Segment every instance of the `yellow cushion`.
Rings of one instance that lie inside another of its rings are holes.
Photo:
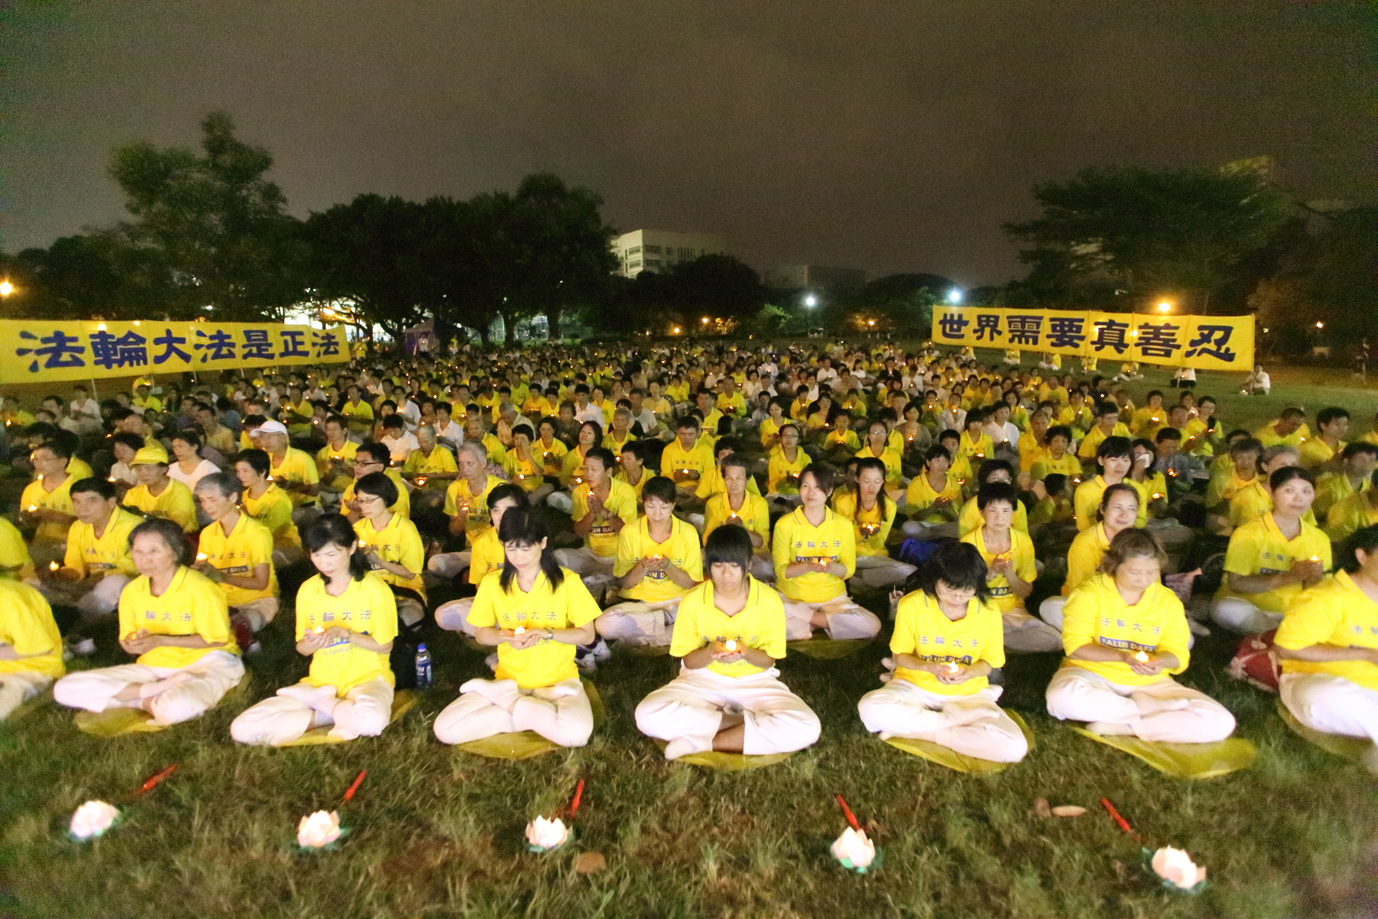
[[[97,713],[79,710],[74,717],[75,726],[84,733],[106,739],[130,734],[159,732],[171,726],[153,723],[151,714],[140,709],[116,708]],[[251,673],[246,669],[239,683],[222,697],[221,702],[245,693],[251,681]]]
[[[469,753],[489,758],[517,761],[538,757],[563,748],[533,731],[499,734],[457,745],[457,748]],[[604,719],[604,708],[595,686],[586,679],[581,679],[592,710],[595,730]]]
[[[289,747],[344,743],[349,740],[330,736],[330,726],[322,726],[310,730],[295,740],[276,745],[280,747]],[[389,724],[394,722],[418,703],[419,694],[408,689],[395,692],[391,710]]]
[[[1015,764],[991,761],[968,756],[932,742],[907,738],[893,737],[884,742],[902,751],[960,772],[976,774],[988,774],[1001,771]],[[1035,747],[1034,734],[1025,721],[1016,711],[1003,710],[1018,726],[1025,737],[1030,751]]]
[[[1296,734],[1310,743],[1332,754],[1348,760],[1357,761],[1373,746],[1372,741],[1361,738],[1330,734],[1314,730],[1299,722],[1286,707],[1280,698],[1276,703],[1278,713],[1286,725]]]
[[[1212,743],[1183,744],[1150,742],[1131,735],[1098,735],[1070,722],[1073,730],[1100,743],[1113,747],[1138,758],[1160,772],[1178,778],[1198,780],[1216,777],[1249,767],[1255,758],[1257,752],[1253,743],[1245,739],[1232,738]]]
[[[742,771],[774,765],[786,759],[793,754],[789,752],[760,755],[750,755],[717,751],[705,751],[685,755],[674,761],[678,763],[686,763],[717,771]],[[664,741],[656,738],[655,744],[663,751],[668,744]]]

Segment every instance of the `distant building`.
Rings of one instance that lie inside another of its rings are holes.
[[[623,234],[613,241],[612,248],[619,262],[618,274],[632,279],[643,271],[664,271],[679,263],[693,260],[708,254],[727,254],[726,237],[711,234],[643,229]]]
[[[765,274],[764,280],[765,286],[784,289],[842,290],[858,288],[865,284],[866,277],[865,270],[807,265],[792,265],[778,268]]]

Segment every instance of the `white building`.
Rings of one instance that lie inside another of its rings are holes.
[[[612,248],[619,262],[618,274],[632,279],[643,271],[664,271],[679,263],[693,260],[707,254],[727,254],[726,237],[711,234],[642,229],[623,234],[612,241]]]

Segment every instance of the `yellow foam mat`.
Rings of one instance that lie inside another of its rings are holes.
[[[276,745],[280,747],[290,747],[345,743],[347,740],[330,736],[330,727],[324,726],[311,729],[295,740]],[[409,689],[395,692],[390,715],[389,724],[396,722],[399,718],[416,705],[419,700],[419,694]]]
[[[823,638],[787,642],[787,653],[796,653],[816,659],[825,660],[841,659],[853,655],[872,643],[874,639],[842,640]]]
[[[458,750],[489,758],[517,761],[535,758],[563,748],[533,731],[499,734],[457,745]],[[581,679],[592,710],[595,729],[604,721],[604,706],[594,684],[586,679]]]
[[[1278,714],[1286,725],[1296,734],[1310,743],[1332,754],[1348,760],[1357,761],[1374,745],[1369,739],[1324,733],[1308,727],[1297,720],[1279,698],[1276,703]]]
[[[750,755],[717,751],[707,751],[685,755],[674,762],[690,764],[717,771],[733,772],[742,771],[774,765],[788,758],[793,753],[780,753],[760,755]],[[655,739],[655,743],[662,752],[668,744],[663,740]]]
[[[991,761],[968,756],[932,742],[906,738],[892,737],[884,742],[902,751],[956,771],[973,774],[989,774],[999,772],[1015,764]],[[1035,747],[1035,739],[1033,732],[1021,715],[1014,711],[1002,709],[1017,725],[1025,736],[1030,752]]]
[[[140,709],[118,708],[96,713],[79,710],[74,717],[75,726],[84,733],[107,739],[130,734],[160,732],[170,726],[154,724],[151,714]],[[243,694],[253,679],[247,668],[239,683],[222,697],[221,702]]]
[[[1237,737],[1211,743],[1187,744],[1150,742],[1131,735],[1097,735],[1074,723],[1068,723],[1074,731],[1098,742],[1122,751],[1143,761],[1156,770],[1173,777],[1196,780],[1213,778],[1249,767],[1256,757],[1256,748],[1252,742]]]

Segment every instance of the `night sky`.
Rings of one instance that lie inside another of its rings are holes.
[[[176,2],[3,3],[0,151],[0,246],[10,252],[122,218],[121,198],[106,172],[111,148],[130,139],[193,146],[200,117],[216,107],[231,111],[242,139],[268,147],[292,212],[301,216],[369,191],[418,199],[513,188],[530,171],[551,171],[603,194],[607,219],[621,230],[649,227],[723,233],[732,252],[760,269],[801,262],[866,269],[873,276],[898,271],[934,271],[969,285],[999,283],[1024,273],[1000,224],[1032,214],[1031,186],[1094,164],[1208,165],[1266,153],[1278,158],[1283,182],[1308,198],[1377,199],[1375,91],[1378,4],[1253,0],[1234,2],[805,2],[744,3],[636,2]]]

